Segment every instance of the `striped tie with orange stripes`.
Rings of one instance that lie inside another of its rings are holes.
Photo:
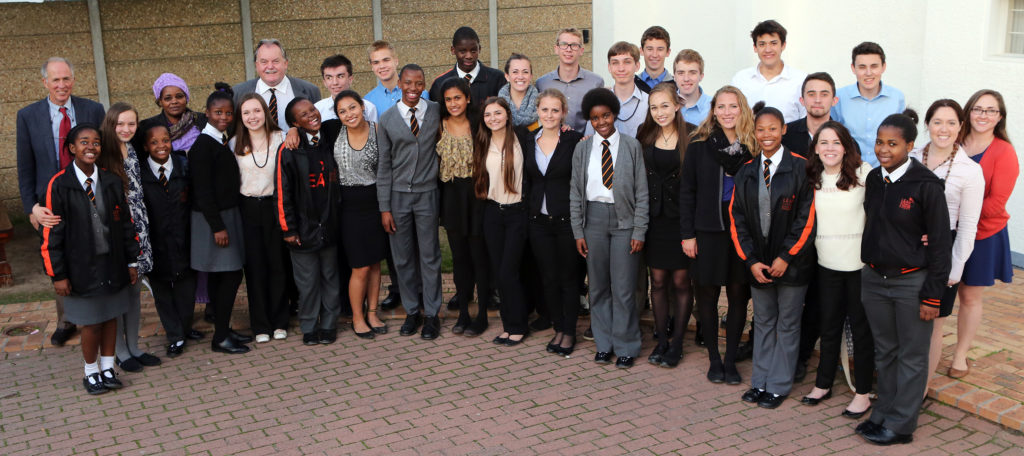
[[[602,181],[604,186],[609,189],[612,189],[613,183],[614,173],[612,157],[609,149],[610,143],[608,140],[602,140],[602,161],[601,165],[602,175]]]
[[[418,136],[419,128],[418,121],[415,115],[417,109],[416,107],[409,108],[410,114],[410,127],[411,131],[414,136]]]
[[[92,187],[93,181],[92,177],[85,180],[85,189],[86,195],[92,204],[96,207],[96,200],[94,192]]]

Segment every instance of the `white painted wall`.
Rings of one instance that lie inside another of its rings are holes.
[[[1024,56],[1001,56],[1005,19],[1006,0],[861,0],[854,2],[747,0],[593,0],[593,38],[590,47],[597,72],[611,82],[607,68],[597,62],[606,62],[606,50],[616,41],[624,40],[638,44],[643,31],[650,25],[661,25],[669,31],[672,41],[672,59],[679,50],[690,47],[701,53],[705,61],[704,91],[711,92],[729,82],[736,71],[757,63],[748,32],[761,20],[775,19],[788,29],[787,48],[783,54],[785,63],[806,72],[828,71],[840,87],[856,82],[850,68],[850,51],[861,41],[876,41],[887,51],[887,69],[883,81],[903,90],[909,105],[922,115],[929,104],[938,98],[952,98],[963,104],[974,91],[984,88],[996,89],[1003,94],[1007,105],[1008,134],[1018,149],[1018,158],[1024,170]],[[1011,217],[1009,231],[1014,252],[1024,252],[1024,179],[1019,179],[1008,207]],[[1016,263],[1024,262],[1024,256],[1018,254]]]

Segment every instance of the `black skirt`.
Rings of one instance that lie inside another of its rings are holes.
[[[692,274],[696,285],[703,286],[724,286],[738,283],[747,284],[749,275],[745,263],[739,258],[732,240],[728,231],[714,232],[696,231],[697,255],[693,263]],[[726,201],[722,206],[722,216],[724,226],[728,227],[730,223],[728,205]]]
[[[442,182],[441,189],[441,225],[449,232],[465,235],[482,235],[482,225],[484,201],[476,198],[472,178],[455,178],[448,182]]]
[[[349,268],[357,268],[370,266],[383,260],[385,256],[387,238],[382,226],[375,185],[367,186],[341,186],[341,208],[340,233]]]
[[[692,260],[683,253],[681,244],[680,221],[678,217],[670,217],[656,216],[650,220],[646,236],[645,249],[645,257],[648,267],[652,268],[670,270],[689,269]]]

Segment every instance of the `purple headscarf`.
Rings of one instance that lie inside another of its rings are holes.
[[[172,73],[162,73],[156,80],[153,85],[153,92],[156,99],[160,98],[163,89],[168,86],[176,87],[180,89],[185,93],[186,101],[190,101],[190,93],[187,85],[183,79]]]

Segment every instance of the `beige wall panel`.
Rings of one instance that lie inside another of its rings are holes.
[[[105,58],[108,63],[131,61],[141,61],[153,59],[180,58],[184,64],[187,57],[242,53],[243,49],[239,24],[210,25],[161,28],[142,30],[120,30],[104,32]]]
[[[304,19],[317,19],[328,17],[372,16],[372,0],[304,0],[300,2],[293,0],[251,0],[250,5],[251,15],[254,23],[274,21],[284,21]]]
[[[474,10],[481,10],[488,11],[488,0],[382,0],[382,12],[384,15],[401,14],[405,14],[411,11],[420,12],[465,11]],[[474,25],[468,24],[472,27],[476,28]]]
[[[5,198],[19,198],[20,193],[18,189],[17,168],[10,168],[0,169],[0,194]],[[19,199],[17,203],[9,205],[10,210],[16,212],[20,212],[23,210]]]
[[[364,46],[373,41],[373,30],[372,19],[367,17],[358,18],[341,18],[301,21],[301,27],[296,27],[297,22],[279,22],[257,23],[253,24],[253,38],[255,43],[264,38],[275,38],[280,40],[289,52],[294,49],[342,46],[360,44]]]
[[[78,2],[48,2],[40,4],[15,3],[3,5],[0,9],[0,36],[39,35],[54,33],[58,31],[62,33],[72,33],[89,32],[89,26],[87,6],[85,1]]]
[[[16,134],[4,134],[0,136],[0,169],[15,167],[16,165]]]
[[[111,94],[115,95],[143,91],[150,91],[153,83],[159,75],[165,72],[173,72],[185,80],[192,93],[192,85],[211,85],[219,80],[233,84],[242,81],[244,77],[244,66],[241,54],[238,55],[195,57],[184,59],[178,58],[110,63],[107,68]]]
[[[3,69],[22,68],[33,68],[37,77],[40,77],[39,69],[44,61],[51,56],[58,56],[68,59],[74,65],[89,63],[93,61],[91,38],[88,32],[58,35],[13,36],[0,38],[0,47],[3,51]]]
[[[101,0],[99,5],[101,20],[104,31],[131,29],[149,29],[155,27],[163,27],[186,26],[231,23],[240,23],[239,2],[228,0],[183,0],[165,1],[113,0]]]
[[[18,69],[0,70],[0,80],[5,81],[5,84],[0,84],[0,101],[20,103],[24,105],[42,98],[47,95],[38,67]],[[80,65],[75,65],[75,76],[76,80],[73,91],[73,95],[95,99],[97,92],[94,67],[90,64]]]
[[[572,26],[578,28],[589,28],[591,23],[591,9],[589,5],[570,5],[566,6],[557,6],[505,9],[498,11],[499,34],[520,33],[548,31],[556,31],[562,28]]]
[[[395,42],[437,39],[444,39],[448,41],[450,47],[451,37],[454,31],[460,26],[467,25],[472,26],[481,38],[486,37],[489,32],[489,22],[487,10],[475,11],[390,15],[382,17],[383,37]]]
[[[555,3],[562,5],[566,5],[575,4],[590,7],[591,1],[566,0],[555,2],[551,0],[498,0],[498,9],[515,8],[549,6]]]

